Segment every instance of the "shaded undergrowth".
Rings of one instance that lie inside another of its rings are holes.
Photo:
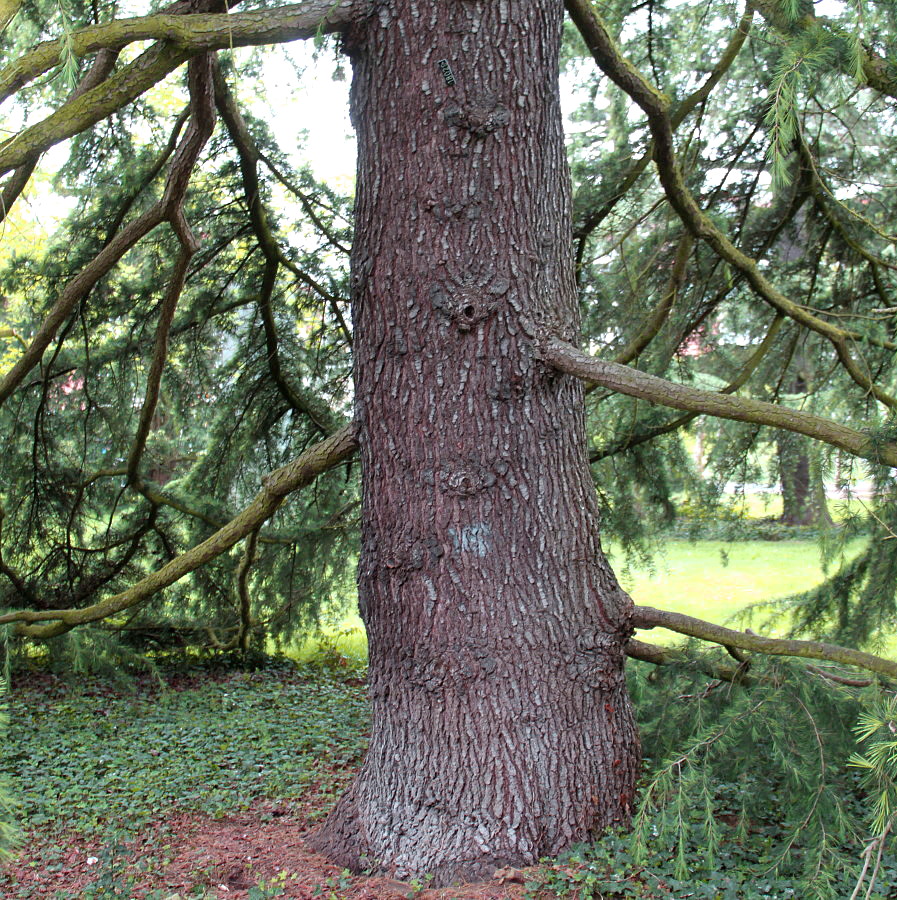
[[[753,668],[750,688],[715,683],[697,668],[662,671],[638,664],[629,672],[647,757],[641,804],[633,831],[577,848],[527,874],[529,895],[607,898],[848,898],[856,883],[872,804],[861,784],[861,772],[846,763],[857,747],[852,729],[868,695],[878,689],[837,686],[797,665],[777,663]],[[9,695],[10,733],[0,768],[15,780],[22,820],[36,864],[51,864],[54,835],[71,830],[100,839],[107,855],[178,810],[221,818],[265,798],[281,802],[314,795],[311,820],[324,816],[364,754],[368,716],[362,671],[329,653],[326,666],[275,661],[253,671],[200,668],[176,671],[161,680],[143,675],[124,688],[111,688],[108,679],[80,678],[77,683],[46,675],[24,677]],[[870,900],[897,898],[897,855],[886,846]],[[0,895],[15,897],[14,886],[0,874]]]

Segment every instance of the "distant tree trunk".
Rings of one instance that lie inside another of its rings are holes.
[[[776,448],[783,504],[783,510],[779,521],[785,524],[806,526],[831,524],[832,520],[828,510],[822,475],[818,467],[811,458],[808,439],[793,432],[778,431],[776,438]],[[807,391],[807,379],[802,373],[795,377],[791,393],[802,394]]]
[[[640,755],[623,675],[624,647],[630,629],[631,605],[600,552],[595,495],[586,459],[581,385],[537,362],[529,334],[542,326],[575,340],[578,316],[570,253],[570,192],[557,87],[562,5],[552,0],[524,4],[383,0],[367,24],[346,38],[354,66],[352,109],[359,142],[356,236],[353,254],[356,405],[364,489],[359,595],[370,643],[371,743],[362,771],[314,840],[317,846],[344,866],[436,875],[437,883],[486,875],[498,866],[528,864],[628,818]]]

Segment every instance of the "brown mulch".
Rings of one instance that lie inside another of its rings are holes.
[[[304,840],[314,826],[308,819],[316,813],[312,803],[287,805],[268,802],[218,820],[206,816],[172,813],[160,825],[127,844],[117,862],[112,863],[99,843],[76,833],[46,835],[34,834],[16,858],[0,867],[0,898],[79,898],[88,895],[106,880],[106,896],[127,898],[162,897],[171,900],[191,900],[203,896],[208,900],[245,900],[254,886],[286,873],[281,897],[297,900],[400,900],[411,897],[423,900],[523,900],[525,874],[516,870],[500,870],[492,881],[433,890],[383,877],[350,876],[308,847]]]

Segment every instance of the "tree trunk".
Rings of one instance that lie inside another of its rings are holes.
[[[360,774],[314,840],[317,847],[348,868],[435,875],[435,884],[488,875],[497,866],[531,864],[628,817],[640,755],[624,679],[624,645],[630,632],[631,600],[619,587],[600,550],[595,496],[586,459],[581,385],[537,362],[529,335],[536,326],[576,340],[578,317],[571,259],[570,193],[557,84],[562,5],[556,0],[530,2],[382,0],[371,18],[346,38],[354,69],[352,109],[360,146],[353,260],[356,411],[364,491],[358,596],[370,643],[371,743]]]
[[[806,438],[793,432],[779,431],[776,436],[776,449],[782,494],[783,508],[779,521],[787,525],[798,526],[831,525],[832,521],[828,509],[822,475],[817,464],[811,459],[809,443]],[[801,373],[794,378],[791,394],[801,395],[807,392],[807,378]]]

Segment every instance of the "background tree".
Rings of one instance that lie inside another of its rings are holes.
[[[445,70],[430,46],[426,79],[400,65],[417,6],[310,2],[244,12],[201,0],[186,0],[136,19],[120,20],[115,6],[22,4],[6,26],[0,94],[24,123],[0,148],[3,218],[14,216],[44,151],[72,138],[56,187],[74,210],[46,247],[11,253],[3,273],[2,478],[2,600],[18,638],[77,653],[105,638],[245,650],[290,642],[344,583],[359,506],[350,405],[359,402],[363,465],[382,493],[366,492],[361,584],[373,633],[372,682],[383,736],[402,707],[386,690],[411,693],[439,659],[410,651],[425,628],[388,647],[395,625],[376,605],[392,595],[419,618],[425,562],[447,578],[436,599],[464,594],[485,615],[487,577],[470,586],[488,536],[472,520],[428,545],[406,531],[430,495],[397,488],[407,472],[452,484],[458,509],[512,471],[529,496],[503,520],[526,526],[545,565],[531,577],[561,595],[555,648],[575,645],[602,677],[572,703],[621,745],[570,750],[576,788],[594,786],[577,808],[566,785],[551,834],[537,839],[521,818],[507,847],[499,841],[518,811],[472,809],[468,790],[407,797],[416,831],[397,836],[393,813],[377,817],[392,776],[384,767],[393,744],[374,741],[375,754],[322,840],[332,853],[452,874],[538,858],[626,814],[637,755],[620,686],[620,654],[632,612],[601,556],[579,465],[578,378],[586,381],[589,451],[607,522],[635,549],[676,512],[675,494],[697,482],[682,436],[697,416],[719,417],[705,469],[715,480],[700,496],[713,499],[727,480],[747,480],[759,447],[783,431],[820,441],[813,465],[825,472],[838,452],[862,460],[878,489],[869,515],[840,534],[868,531],[869,546],[819,589],[791,604],[794,633],[866,645],[895,626],[892,489],[894,378],[891,113],[897,88],[884,46],[897,25],[890,4],[868,3],[863,21],[847,6],[827,20],[798,4],[749,2],[734,21],[728,3],[608,3],[600,10],[569,0],[563,57],[587,95],[570,151],[573,177],[572,240],[553,84],[561,8],[476,4],[433,12],[446,43]],[[355,119],[363,140],[354,241],[349,201],[297,169],[240,98],[259,71],[258,55],[237,50],[338,31],[357,68]],[[837,659],[894,677],[893,662],[812,642],[775,642],[636,607],[635,625],[665,624],[735,649]],[[379,323],[379,299],[419,285],[421,269],[402,270],[417,237],[396,227],[387,243],[379,231],[416,214],[439,223],[423,233],[437,282],[424,308],[436,345],[414,330],[415,296]],[[511,467],[498,473],[475,456],[495,435],[466,433],[454,464],[400,455],[424,434],[441,449],[465,416],[498,429],[495,404],[510,412],[499,439]],[[468,202],[434,163],[435,144],[405,153],[420,133],[438,135],[457,151],[441,162],[447,173],[494,172],[491,198]],[[467,646],[480,680],[505,661],[492,644],[520,641],[509,601],[505,624]],[[395,568],[410,571],[408,588],[378,588],[373,564],[395,535],[408,539]],[[419,840],[420,830],[458,811],[471,814],[457,833]],[[492,60],[457,103],[449,91],[473,58]],[[541,523],[525,516],[546,504],[553,471],[563,499]],[[534,397],[544,413],[536,447],[522,440]],[[630,640],[629,655],[664,665],[670,653]],[[370,421],[394,423],[403,408],[415,428],[373,436]],[[510,238],[475,236],[505,216]],[[432,94],[446,105],[432,122],[419,105]],[[567,582],[581,565],[595,596]],[[360,820],[369,846],[344,846]],[[456,581],[444,558],[470,556]],[[392,109],[410,109],[401,137]],[[575,349],[579,317],[589,356]],[[797,391],[808,359],[817,375]],[[495,362],[497,384],[476,377]],[[572,308],[575,274],[581,315]]]

